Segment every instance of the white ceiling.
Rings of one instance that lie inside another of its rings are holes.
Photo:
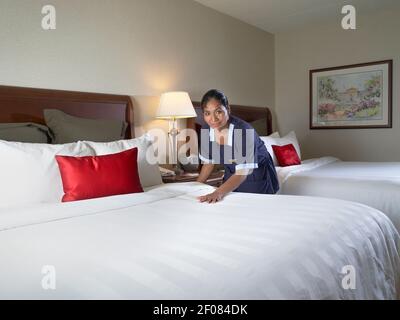
[[[223,13],[241,20],[266,31],[273,33],[285,31],[307,24],[323,20],[341,21],[342,17],[341,10],[342,6],[346,4],[351,4],[355,6],[357,14],[375,12],[379,10],[391,8],[400,8],[400,0],[303,0],[194,0],[199,3]]]

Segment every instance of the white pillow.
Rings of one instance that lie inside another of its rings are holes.
[[[0,207],[7,207],[22,204],[30,204],[48,202],[60,202],[64,193],[60,173],[55,157],[57,155],[67,155],[80,156],[91,155],[89,150],[80,142],[61,145],[40,144],[34,143],[10,142],[0,140]]]
[[[283,137],[276,137],[275,133],[269,136],[260,137],[264,142],[273,160],[275,166],[279,166],[279,164],[275,155],[272,148],[272,145],[276,145],[281,146],[289,144],[293,144],[294,147],[301,161],[301,155],[300,146],[297,139],[296,135],[294,131],[292,131]]]
[[[274,154],[272,147],[273,144],[275,144],[275,138],[280,138],[280,136],[279,132],[275,132],[268,136],[260,136],[261,139],[264,143],[267,149],[267,150],[271,156],[275,166],[277,166],[277,160]]]
[[[279,131],[278,133],[277,131],[273,133],[268,136],[265,137],[277,138],[281,138],[280,137]]]
[[[152,144],[153,141],[150,135],[146,134],[138,138],[127,140],[122,140],[111,142],[106,142],[102,143],[98,142],[84,141],[86,145],[93,149],[95,155],[101,155],[117,153],[136,147],[138,148],[138,163],[139,175],[141,183],[144,188],[156,185],[162,184],[162,180],[159,168],[154,157],[154,150]]]

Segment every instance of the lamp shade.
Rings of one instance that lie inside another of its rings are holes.
[[[160,103],[157,112],[156,117],[162,119],[192,118],[197,116],[190,98],[188,92],[168,92],[161,95]]]

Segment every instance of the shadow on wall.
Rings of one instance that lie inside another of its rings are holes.
[[[151,129],[156,128],[160,128],[163,130],[168,131],[168,122],[164,120],[156,119],[156,114],[159,102],[160,96],[132,96],[131,98],[133,103],[134,125],[132,129],[135,137],[139,137]]]
[[[376,151],[376,146],[383,143],[382,141],[387,141],[391,139],[392,131],[385,129],[333,129],[331,130],[311,130],[299,140],[302,150],[302,156],[306,159],[328,156],[333,156],[345,161],[371,161],[378,162],[387,161],[391,162],[400,160],[398,156],[394,153],[387,155],[387,153],[393,151],[389,149],[383,154]]]
[[[275,110],[275,108],[269,107],[270,110],[272,115],[272,132],[280,132],[279,129],[278,121],[277,120],[277,116]]]

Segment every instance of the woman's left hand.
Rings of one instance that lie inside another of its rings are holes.
[[[218,202],[222,200],[224,196],[224,194],[218,191],[213,191],[215,192],[202,196],[198,197],[199,201],[201,202],[214,203]]]

